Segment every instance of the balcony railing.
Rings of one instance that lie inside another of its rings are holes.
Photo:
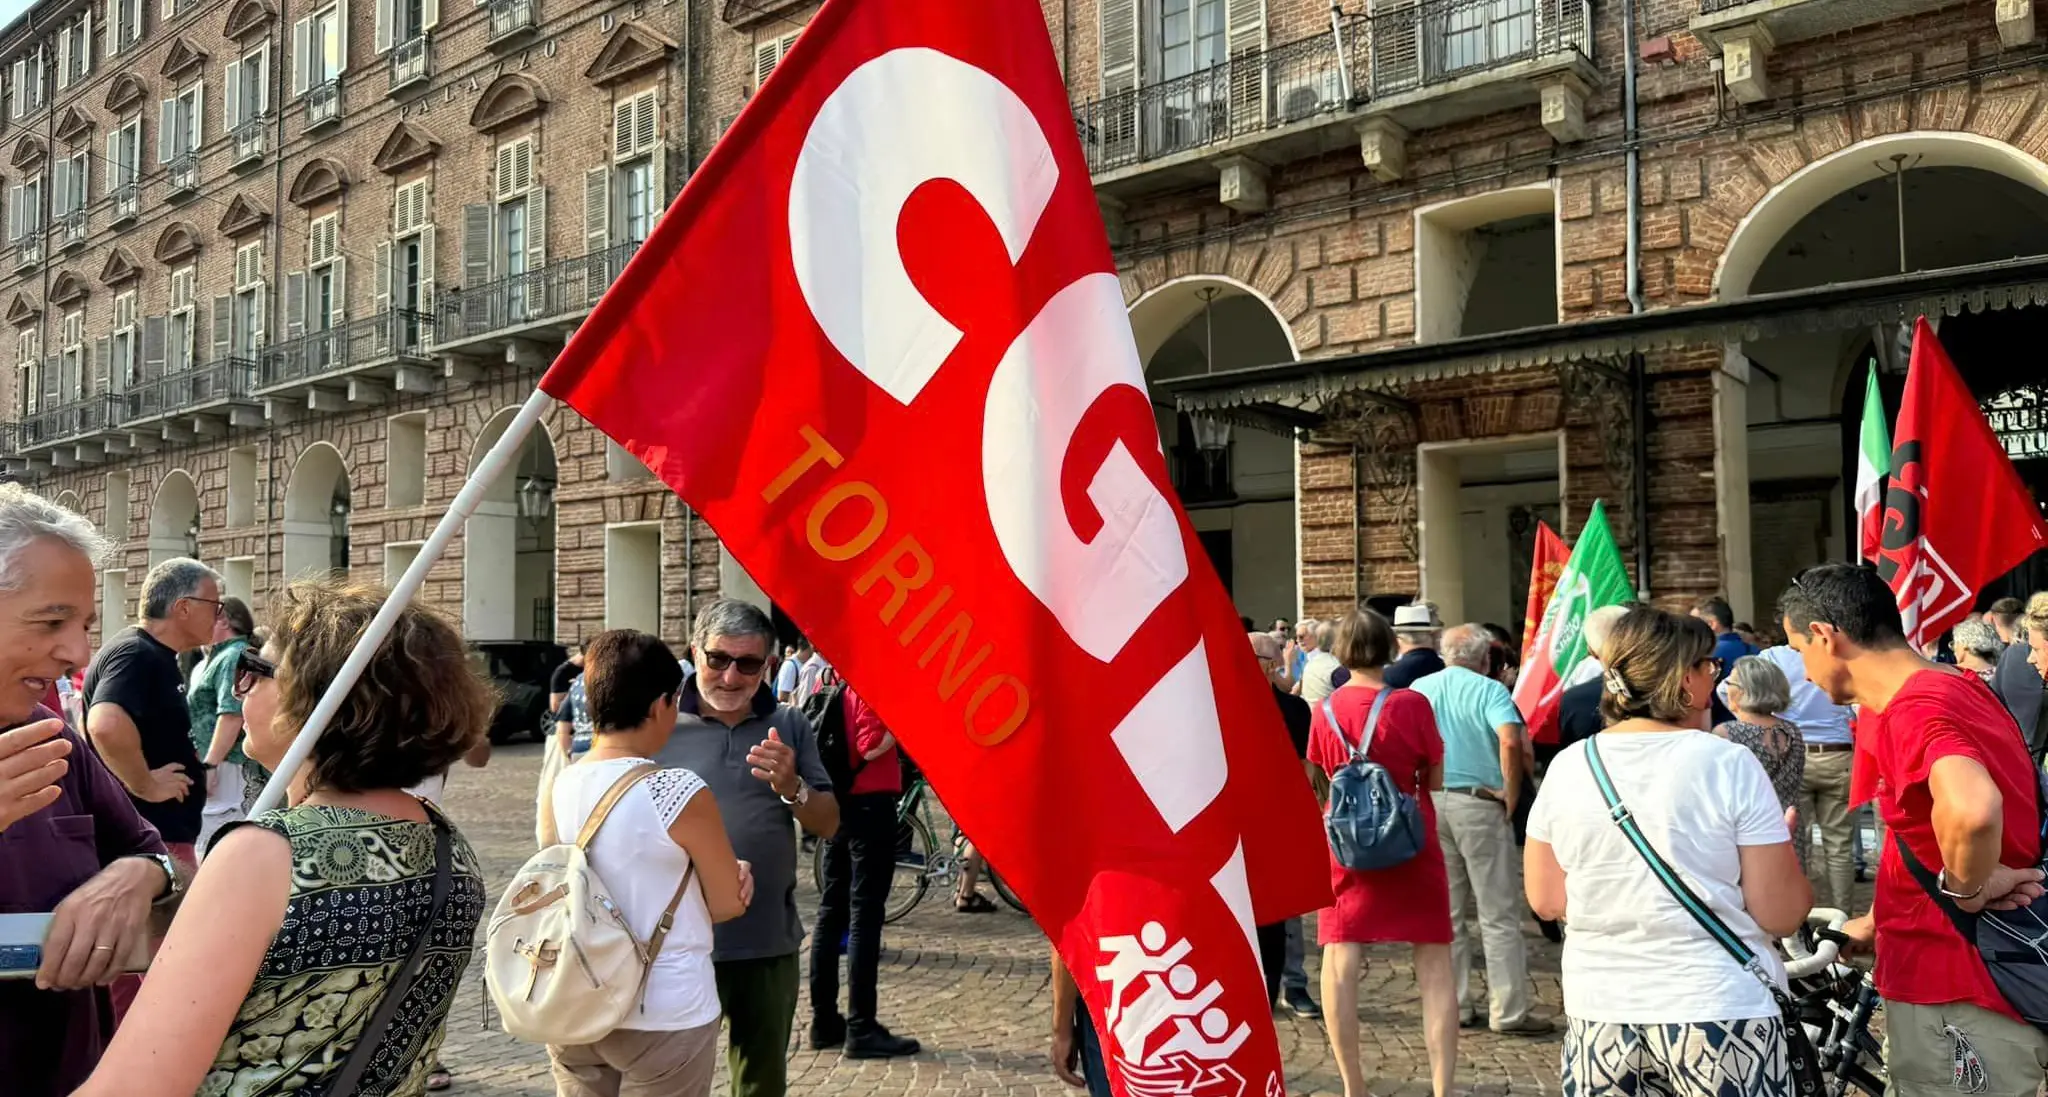
[[[622,271],[639,244],[626,243],[579,257],[555,261],[538,269],[443,294],[436,340],[438,346],[449,346],[589,310]]]
[[[112,223],[118,225],[134,219],[139,215],[140,195],[140,184],[132,181],[116,185],[113,189],[111,196]]]
[[[24,450],[63,442],[114,428],[118,423],[121,410],[118,397],[112,394],[102,394],[42,410],[25,418],[21,424],[21,446]]]
[[[60,247],[67,250],[84,245],[88,241],[89,231],[89,218],[86,210],[80,209],[55,217],[55,223],[60,242]]]
[[[1073,112],[1093,173],[1224,144],[1515,63],[1573,52],[1591,56],[1591,0],[1424,0],[1371,15],[1342,16],[1333,29],[1302,40],[1239,54],[1202,71],[1084,103]]]
[[[433,318],[422,312],[396,310],[344,323],[332,329],[312,332],[265,350],[258,371],[257,386],[264,389],[301,382],[358,368],[399,361],[426,361],[426,346],[434,340]]]
[[[42,262],[44,255],[44,243],[41,229],[38,227],[30,230],[29,234],[17,239],[14,244],[14,260],[17,269],[26,268]]]
[[[199,184],[199,159],[197,153],[185,153],[171,160],[165,164],[167,194],[172,197],[195,193]]]
[[[537,26],[536,0],[489,0],[489,41],[493,43],[535,30]]]
[[[393,47],[390,62],[390,91],[396,92],[426,80],[430,74],[431,55],[429,36],[422,34]]]
[[[232,131],[233,163],[237,167],[263,159],[266,150],[267,120],[260,116],[242,123]]]
[[[252,358],[230,357],[195,368],[173,372],[132,386],[122,395],[122,423],[130,423],[185,411],[230,400],[248,399],[254,387],[258,363]]]
[[[19,453],[20,423],[11,421],[0,422],[0,459],[13,457]]]
[[[1700,11],[1702,15],[1710,15],[1740,7],[1752,2],[1754,0],[1700,0]]]
[[[314,86],[307,91],[305,99],[306,129],[314,129],[339,121],[343,111],[342,80],[337,77]]]

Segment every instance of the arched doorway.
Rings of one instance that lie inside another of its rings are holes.
[[[545,427],[540,425],[527,438],[516,464],[493,482],[465,526],[463,623],[466,636],[478,640],[554,640],[556,527],[554,505],[557,470],[555,449]],[[495,415],[477,437],[470,456],[469,469],[472,476],[481,460],[503,435],[518,409],[508,408]]]
[[[287,581],[310,576],[344,575],[350,570],[350,545],[349,522],[352,511],[350,478],[339,451],[333,445],[320,441],[305,448],[291,471],[285,495],[283,523],[284,545],[283,570]]]
[[[1295,444],[1288,435],[1178,413],[1170,400],[1154,396],[1155,413],[1173,483],[1193,525],[1240,613],[1263,623],[1299,615]],[[1173,281],[1140,298],[1131,308],[1131,321],[1148,381],[1296,360],[1291,331],[1257,291],[1229,279],[1201,276]]]
[[[1914,133],[1866,141],[1797,172],[1764,198],[1732,237],[1717,276],[1721,297],[1728,299],[2048,254],[2048,166],[2007,145],[1971,134]],[[1727,477],[1718,487],[1731,596],[1764,614],[1797,572],[1816,563],[1856,557],[1852,499],[1858,431],[1867,376],[1877,373],[1889,420],[1895,417],[1904,383],[1910,324],[1750,340],[1729,349],[1749,377],[1740,399],[1724,400],[1718,430]],[[2030,308],[1937,320],[1949,350],[1980,400],[1989,401],[2030,384],[1993,348],[2036,345],[2048,334],[2048,311]],[[2048,460],[2019,463],[2038,494],[2048,487]]]
[[[199,505],[196,487],[190,475],[182,469],[169,471],[160,482],[151,502],[148,549],[150,566],[179,557],[197,558],[199,554]]]

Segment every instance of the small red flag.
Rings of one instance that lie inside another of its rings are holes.
[[[1908,641],[1917,648],[1941,635],[1969,615],[1981,590],[2048,544],[2048,531],[2039,508],[1924,316],[1918,321],[1884,499],[1883,526],[1876,559],[1877,569],[1898,597]],[[1875,776],[1863,751],[1859,751],[1852,780],[1852,802],[1862,803],[1874,794]]]
[[[1521,665],[1526,673],[1533,655],[1542,618],[1569,559],[1570,549],[1561,538],[1547,523],[1539,521],[1534,544],[1532,569],[1524,620]],[[1556,742],[1559,733],[1557,708],[1550,706],[1542,710],[1540,726],[1529,729],[1533,742],[1546,744]]]
[[[1329,902],[1329,860],[1316,809],[1236,613],[1175,499],[1095,194],[1038,0],[828,0],[541,383],[639,458],[702,513],[732,554],[876,708],[1063,953],[1098,1020],[1113,1073],[1126,1093],[1266,1097],[1284,1091],[1253,929]]]

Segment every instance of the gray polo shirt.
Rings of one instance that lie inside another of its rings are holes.
[[[771,728],[795,751],[799,776],[816,792],[832,793],[832,783],[820,759],[810,724],[799,708],[778,703],[764,684],[747,718],[734,728],[698,715],[700,699],[695,678],[686,679],[675,733],[656,759],[664,766],[685,768],[697,774],[712,791],[738,858],[751,862],[756,891],[747,913],[714,927],[714,962],[791,956],[799,951],[804,933],[795,900],[798,849],[793,812],[765,782],[753,776],[746,759],[748,751],[765,740]]]

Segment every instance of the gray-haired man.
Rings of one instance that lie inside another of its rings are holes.
[[[194,559],[174,558],[154,566],[144,579],[142,622],[114,634],[94,659],[84,678],[87,732],[97,752],[132,796],[140,813],[158,829],[174,857],[195,866],[195,844],[203,827],[204,794],[191,794],[195,782],[204,788],[205,769],[190,734],[184,682],[177,657],[211,642],[222,603],[219,574]]]
[[[730,1027],[728,1047],[733,1097],[779,1097],[786,1092],[786,1059],[801,979],[799,956],[804,931],[796,906],[797,844],[791,821],[826,839],[838,830],[839,810],[808,721],[799,709],[778,702],[763,678],[776,637],[769,615],[749,603],[724,598],[705,607],[697,617],[691,640],[696,674],[684,681],[676,732],[657,760],[696,772],[714,794],[737,857],[751,863],[756,883],[755,899],[743,916],[715,926],[713,958],[720,999]]]

